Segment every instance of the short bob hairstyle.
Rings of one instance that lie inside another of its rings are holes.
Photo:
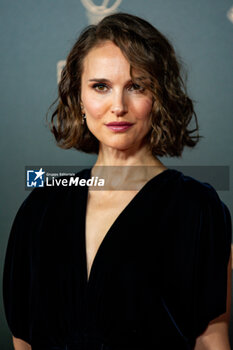
[[[151,129],[145,138],[153,156],[181,156],[184,146],[194,147],[199,140],[198,124],[192,101],[187,95],[184,81],[181,75],[181,66],[176,57],[174,49],[168,40],[158,30],[145,20],[133,15],[120,12],[103,18],[97,25],[89,25],[82,32],[68,55],[65,66],[62,71],[58,91],[58,97],[51,107],[56,105],[51,117],[50,128],[56,139],[58,146],[67,149],[72,147],[87,153],[98,153],[99,147],[99,141],[89,130],[86,124],[82,122],[81,99],[81,81],[84,60],[91,49],[109,40],[119,47],[130,64],[130,74],[133,82],[137,84],[139,80],[133,76],[134,69],[142,73],[143,79],[139,81],[141,86],[150,90],[153,97],[153,105],[151,113]],[[194,129],[188,130],[188,125],[194,116]]]

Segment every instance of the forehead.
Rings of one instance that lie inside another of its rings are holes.
[[[129,63],[121,51],[120,48],[110,41],[108,41],[91,49],[90,51],[84,59],[83,64],[83,76],[90,76],[98,74],[98,76],[105,77],[105,75],[112,76],[112,77],[117,76],[125,75],[130,76],[130,65]]]

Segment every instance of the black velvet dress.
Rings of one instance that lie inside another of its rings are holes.
[[[182,350],[193,349],[196,337],[204,331],[210,321],[226,311],[227,265],[230,253],[231,239],[231,222],[229,210],[219,198],[213,187],[185,175],[181,172],[173,169],[167,169],[147,182],[117,218],[107,233],[98,250],[94,260],[88,282],[87,277],[85,238],[85,218],[88,187],[49,187],[34,189],[22,204],[16,216],[10,234],[4,266],[3,292],[6,317],[10,329],[13,335],[24,340],[32,345],[32,350],[104,350],[151,349],[166,350],[177,349]],[[82,178],[90,178],[92,169],[86,169],[77,174]]]

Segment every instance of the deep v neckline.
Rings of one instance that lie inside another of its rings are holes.
[[[86,222],[87,204],[89,191],[88,186],[84,186],[84,204],[83,202],[84,207],[82,219],[83,221],[82,227],[83,237],[82,237],[84,253],[84,267],[85,281],[88,287],[93,279],[94,271],[96,266],[96,262],[104,247],[111,236],[111,234],[116,225],[119,224],[120,220],[139,199],[152,183],[159,181],[164,175],[172,171],[171,169],[167,168],[147,181],[136,194],[128,203],[119,214],[113,222],[109,228],[101,241],[91,264],[90,268],[89,277],[88,275],[87,258],[86,235]],[[87,170],[87,175],[86,179],[90,179],[91,175],[92,167]]]

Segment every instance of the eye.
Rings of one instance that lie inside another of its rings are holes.
[[[97,83],[93,84],[92,88],[98,92],[106,92],[108,88],[106,84],[102,83]]]
[[[134,91],[140,92],[144,92],[145,90],[146,89],[141,86],[135,83],[134,83],[130,85],[129,90]]]

